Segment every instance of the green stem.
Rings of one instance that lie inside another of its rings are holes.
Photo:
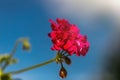
[[[13,48],[11,54],[10,52],[10,56],[7,61],[6,59],[6,63],[3,65],[2,70],[5,70],[8,65],[8,63],[12,58],[15,54],[18,46],[20,42],[21,42],[25,39],[27,38],[19,38],[16,42]]]
[[[12,51],[10,54],[10,56],[2,68],[3,71],[7,66],[8,64],[8,60],[9,62],[14,55],[17,49],[19,42],[20,44],[21,39],[18,39],[16,42]]]
[[[54,58],[50,60],[36,65],[22,69],[20,70],[9,72],[7,73],[14,74],[19,74],[33,69],[43,66],[56,61],[56,58]]]

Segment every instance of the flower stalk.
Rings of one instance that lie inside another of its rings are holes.
[[[20,70],[9,72],[7,73],[14,75],[15,74],[19,74],[33,69],[44,66],[45,65],[49,64],[56,61],[56,58],[54,58],[52,59],[47,61],[33,66],[25,68]]]
[[[12,58],[15,54],[18,46],[20,42],[24,42],[22,43],[26,42],[24,41],[28,42],[27,38],[19,38],[16,42],[13,48],[13,49],[10,54],[8,59],[6,61],[2,68],[2,70],[6,70],[5,69],[9,64],[8,63]]]

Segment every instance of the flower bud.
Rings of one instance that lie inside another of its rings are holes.
[[[67,72],[65,68],[63,67],[61,67],[59,74],[60,77],[62,78],[66,78],[67,74]]]
[[[65,56],[64,59],[65,63],[68,65],[72,64],[71,63],[71,59],[69,57]]]
[[[22,45],[23,50],[30,50],[31,45],[30,44],[28,40],[29,39],[24,39],[23,42],[23,47]]]

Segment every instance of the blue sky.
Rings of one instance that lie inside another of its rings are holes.
[[[44,0],[38,1],[40,0],[0,0],[0,50],[0,54],[5,53],[3,54],[10,52],[12,49],[16,40],[21,37],[28,37],[30,40],[32,47],[31,51],[30,52],[22,51],[21,45],[19,45],[19,47],[15,56],[15,57],[19,59],[19,64],[18,62],[15,66],[13,65],[9,66],[6,71],[17,70],[35,64],[42,62],[43,62],[52,58],[55,56],[55,51],[49,50],[52,45],[52,44],[47,34],[51,31],[50,27],[50,23],[48,22],[49,18],[54,20],[58,17],[60,18],[64,18],[68,19],[71,23],[78,25],[80,29],[82,34],[87,34],[89,42],[90,42],[90,49],[87,55],[84,58],[83,56],[77,57],[75,55],[71,57],[72,61],[72,65],[70,66],[65,66],[68,71],[68,77],[64,80],[81,80],[79,79],[86,80],[90,80],[90,77],[92,77],[96,74],[98,74],[101,72],[102,60],[104,55],[103,52],[105,49],[108,43],[107,42],[111,33],[113,28],[113,24],[110,16],[105,14],[106,15],[103,14],[99,16],[97,15],[92,19],[88,17],[82,17],[78,19],[74,14],[72,15],[73,14],[64,13],[64,9],[63,12],[57,8],[57,5],[53,5],[48,3],[51,1]],[[48,80],[60,80],[59,73],[60,66],[55,63],[53,63],[46,66],[39,68],[14,76],[12,77],[16,78],[20,78],[23,80],[41,80],[39,79]],[[56,13],[57,11],[59,12],[61,11],[61,13]]]

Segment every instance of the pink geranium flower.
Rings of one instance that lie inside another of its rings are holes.
[[[53,43],[53,45],[51,49],[54,50],[62,50],[66,51],[69,55],[76,54],[78,56],[83,55],[83,56],[88,52],[89,46],[89,42],[87,40],[87,36],[82,36],[84,35],[80,34],[80,31],[78,27],[74,24],[70,24],[67,20],[63,19],[61,19],[57,18],[55,23],[53,20],[50,20],[51,24],[52,32],[51,32],[48,34],[51,39]]]

